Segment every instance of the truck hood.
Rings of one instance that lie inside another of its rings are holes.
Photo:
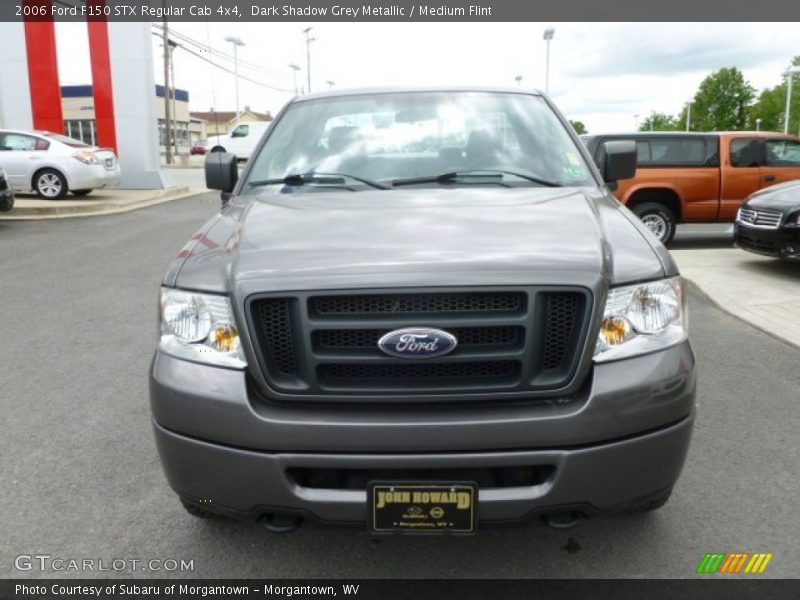
[[[389,191],[281,193],[265,193],[244,207],[234,205],[224,210],[213,224],[206,227],[192,245],[183,249],[183,263],[175,271],[174,285],[191,289],[226,292],[235,289],[241,292],[431,285],[580,284],[595,287],[601,279],[610,284],[657,278],[675,269],[666,253],[632,215],[604,191],[587,188],[505,188],[482,186],[472,187],[413,188]]]

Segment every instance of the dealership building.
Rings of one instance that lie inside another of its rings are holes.
[[[64,122],[63,132],[70,137],[81,140],[89,145],[98,145],[97,124],[94,102],[94,91],[92,85],[61,86],[62,109]],[[206,137],[205,121],[190,116],[189,105],[189,94],[186,90],[176,89],[171,105],[171,120],[173,120],[178,147],[186,147]],[[165,111],[164,100],[165,90],[163,85],[155,85],[154,107],[159,133],[159,143],[163,148],[165,141]]]

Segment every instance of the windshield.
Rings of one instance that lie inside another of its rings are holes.
[[[420,92],[345,96],[298,102],[291,105],[275,125],[264,147],[255,159],[243,191],[248,194],[263,185],[314,183],[314,174],[337,175],[346,178],[347,186],[339,189],[352,189],[360,185],[357,179],[390,188],[396,185],[444,185],[465,184],[490,185],[500,178],[504,184],[525,185],[596,185],[588,167],[562,123],[541,97],[527,94],[474,92]]]

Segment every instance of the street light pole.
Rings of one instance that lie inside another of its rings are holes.
[[[302,31],[304,32],[306,38],[307,56],[307,88],[309,93],[311,93],[311,58],[310,47],[312,42],[317,40],[315,37],[311,37],[310,32],[312,29],[312,27],[308,27]]]
[[[785,113],[784,126],[784,133],[788,135],[789,127],[791,101],[793,78],[794,75],[800,73],[800,67],[791,67],[782,74],[787,77],[787,92]]]
[[[233,44],[234,52],[234,63],[235,85],[236,109],[236,118],[238,122],[240,115],[240,107],[239,84],[238,59],[238,47],[245,45],[240,38],[233,36],[228,36],[224,38],[224,40]]]
[[[686,105],[687,112],[686,127],[686,132],[690,132],[691,122],[691,110],[692,102],[687,102]]]
[[[293,63],[288,65],[291,70],[292,68],[293,80],[294,94],[298,96],[297,74],[300,69],[300,67],[296,64]]]
[[[549,95],[549,78],[550,56],[550,43],[554,36],[555,30],[554,28],[548,28],[544,30],[543,38],[546,42],[546,62],[545,85],[545,93]]]

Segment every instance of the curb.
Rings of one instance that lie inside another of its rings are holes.
[[[766,328],[762,325],[752,321],[742,314],[734,311],[715,299],[704,290],[694,281],[681,274],[682,279],[687,285],[687,289],[723,312],[752,328],[765,334],[794,348],[800,349],[800,344],[793,340],[785,337],[775,331]],[[690,314],[689,321],[691,328],[691,316]]]
[[[0,220],[42,220],[111,215],[129,212],[148,207],[204,193],[204,191],[192,189],[187,186],[178,186],[166,190],[155,196],[128,203],[117,200],[111,200],[83,205],[59,205],[58,201],[54,201],[53,206],[41,207],[22,207],[16,206],[10,213],[0,216]]]

